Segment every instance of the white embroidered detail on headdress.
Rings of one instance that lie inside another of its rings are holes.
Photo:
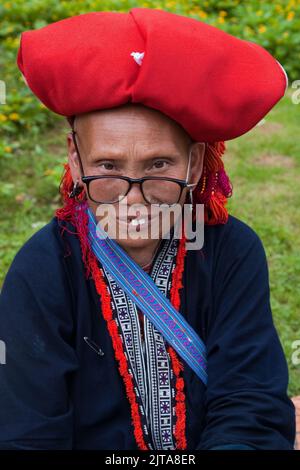
[[[285,92],[288,88],[289,81],[288,76],[286,70],[284,68],[278,60],[276,60],[276,61],[281,68],[285,76],[286,81],[286,85]]]
[[[132,52],[130,55],[132,56],[137,64],[141,66],[142,65],[142,61],[144,56],[144,52],[140,53],[141,52]]]
[[[21,75],[23,79],[23,80],[27,86],[29,86],[27,81],[25,77],[21,71]]]

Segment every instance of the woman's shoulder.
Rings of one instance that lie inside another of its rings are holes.
[[[60,253],[62,246],[58,236],[59,230],[57,218],[53,217],[48,223],[38,230],[27,239],[19,249],[15,256],[15,259],[22,259],[28,256],[40,256],[53,257],[55,252]]]
[[[49,273],[49,278],[52,273],[52,278],[59,269],[61,269],[63,261],[68,252],[67,238],[63,233],[67,227],[70,233],[73,227],[70,223],[61,222],[54,216],[48,223],[38,230],[26,240],[16,253],[9,268],[10,273],[17,272],[23,276],[36,277],[45,273]]]
[[[253,226],[237,217],[229,213],[227,222],[224,224],[210,225],[206,225],[204,229],[204,246],[206,241],[220,248],[226,249],[231,249],[235,251],[238,249],[248,247],[254,244],[262,246],[262,242],[259,234]]]

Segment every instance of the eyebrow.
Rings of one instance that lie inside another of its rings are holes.
[[[169,153],[163,152],[156,152],[151,155],[147,155],[143,158],[140,159],[141,162],[150,162],[158,158],[178,159],[182,158],[182,155],[178,154]],[[117,163],[121,163],[125,161],[127,159],[123,158],[118,157],[120,156],[114,155],[109,155],[109,152],[106,156],[103,152],[102,156],[98,154],[92,155],[94,154],[90,154],[88,157],[90,161],[95,162],[105,161],[112,160]]]

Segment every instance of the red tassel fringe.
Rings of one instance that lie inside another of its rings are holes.
[[[169,345],[168,350],[170,356],[173,370],[176,377],[176,394],[175,398],[176,402],[176,417],[177,417],[174,434],[176,441],[176,449],[186,449],[187,444],[186,437],[186,410],[184,388],[184,379],[180,375],[183,371],[184,367],[177,354],[173,348]],[[170,295],[170,299],[172,304],[177,311],[179,311],[180,305],[180,289],[183,287],[182,278],[184,270],[184,264],[186,253],[186,239],[184,233],[180,240],[176,260],[176,265],[172,274],[172,285]]]
[[[127,396],[131,407],[131,413],[135,439],[140,450],[147,450],[148,448],[144,440],[141,420],[139,411],[139,407],[136,398],[134,387],[133,379],[129,372],[127,359],[124,352],[121,337],[119,336],[118,329],[116,322],[114,321],[111,306],[111,297],[107,287],[102,273],[94,258],[92,265],[92,271],[97,291],[101,298],[102,312],[107,324],[110,335],[111,336],[116,359],[119,363],[119,370],[124,382]]]
[[[224,140],[219,142],[207,143],[204,158],[204,169],[199,182],[194,191],[194,195],[195,203],[204,204],[204,222],[206,225],[225,224],[228,219],[228,212],[226,206],[227,200],[232,194],[232,185],[227,174],[226,174],[222,158],[226,149]]]

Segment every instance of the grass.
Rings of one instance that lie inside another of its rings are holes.
[[[299,287],[300,271],[300,210],[300,142],[297,138],[299,125],[299,109],[291,100],[291,91],[267,116],[264,123],[238,139],[227,143],[227,153],[224,157],[224,162],[233,184],[233,195],[228,204],[229,212],[250,225],[259,235],[264,245],[268,259],[271,291],[271,303],[274,320],[284,348],[290,371],[290,385],[289,390],[292,395],[300,393],[300,367],[292,364],[291,357],[294,350],[292,346],[293,342],[300,339],[300,291]]]
[[[227,142],[227,151],[224,156],[224,163],[233,184],[233,196],[228,202],[228,211],[253,227],[262,240],[268,257],[271,293],[271,303],[274,319],[288,362],[290,373],[289,395],[300,394],[300,367],[292,364],[292,343],[300,338],[299,318],[300,308],[300,238],[299,234],[300,220],[300,142],[298,138],[299,120],[299,108],[291,100],[291,90],[286,96],[267,116],[264,123],[238,139]],[[15,253],[30,236],[50,220],[59,204],[58,185],[67,153],[66,148],[66,135],[69,129],[65,121],[58,117],[54,120],[55,126],[45,133],[29,139],[25,132],[20,140],[21,144],[10,157],[0,159],[0,169],[3,182],[0,189],[0,209],[3,216],[0,222],[0,253],[1,273],[0,282],[2,282]]]

